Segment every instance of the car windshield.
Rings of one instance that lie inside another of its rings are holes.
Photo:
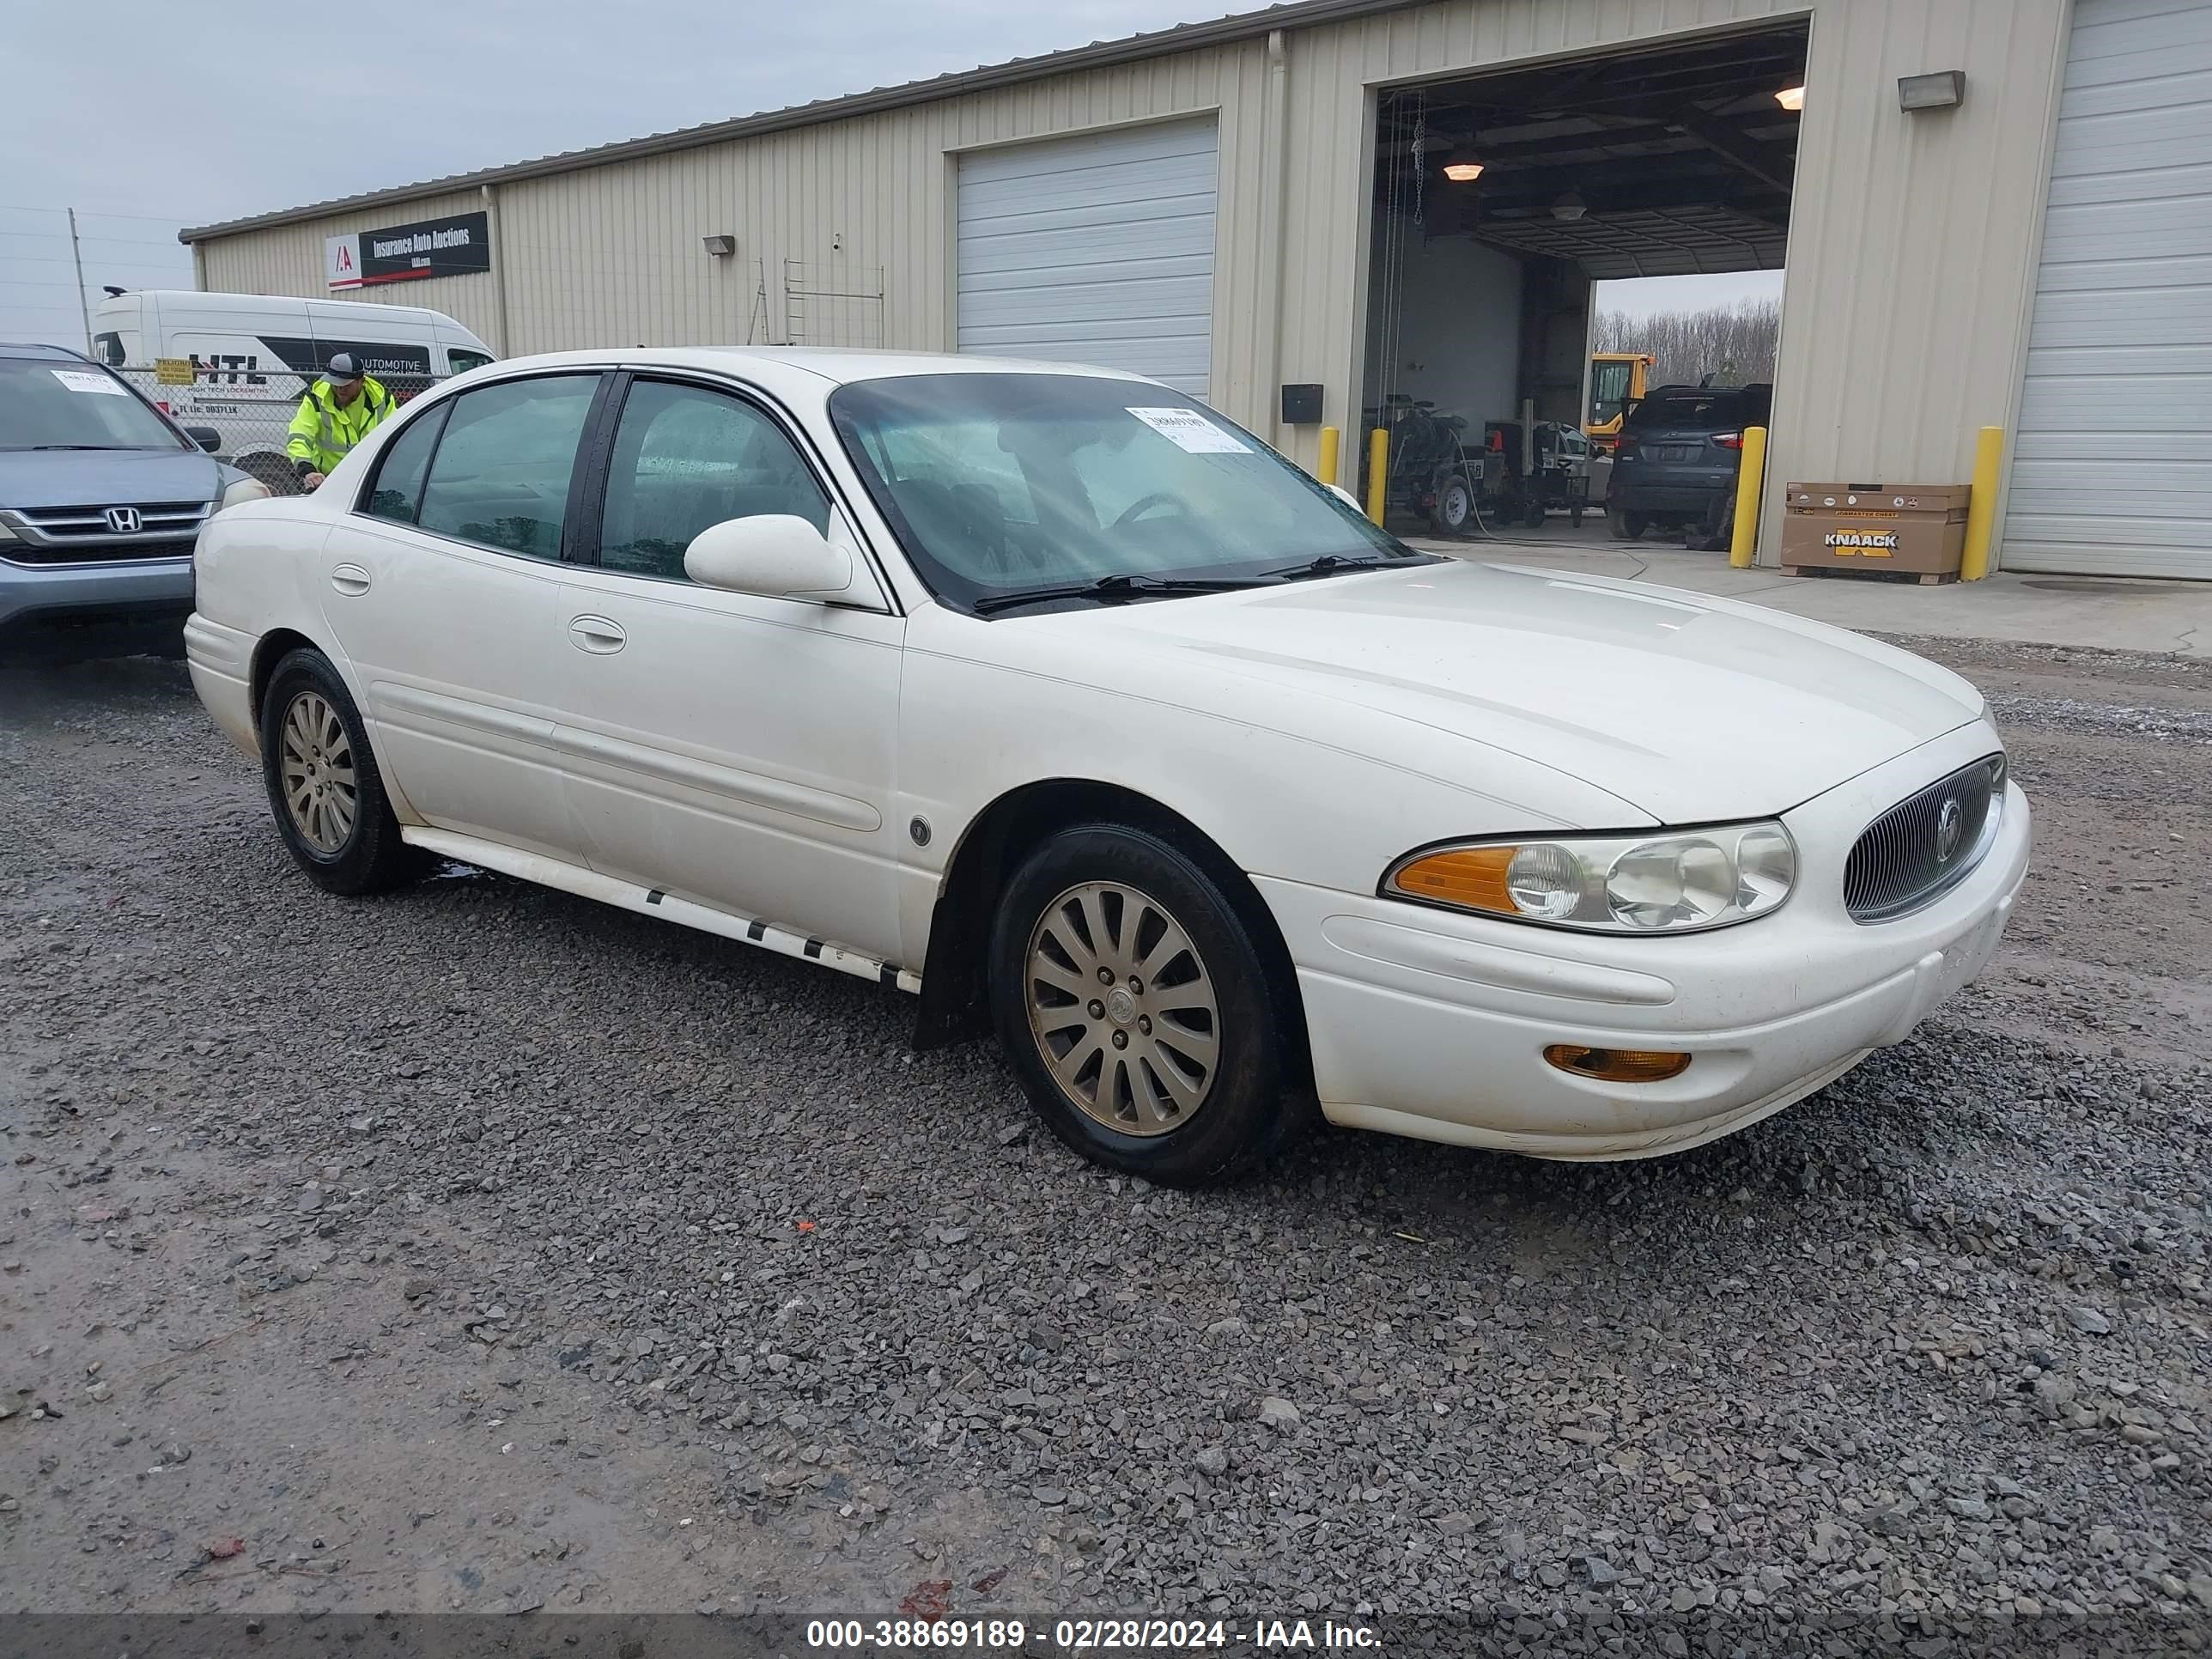
[[[829,405],[848,453],[933,591],[949,602],[969,606],[1041,588],[1105,583],[1117,599],[1175,583],[1252,583],[1425,556],[1408,550],[1279,454],[1195,400],[1152,383],[1075,374],[956,373],[853,382],[833,393]]]
[[[0,357],[0,450],[54,448],[134,449],[185,447],[182,439],[122,382],[101,368],[81,361]]]

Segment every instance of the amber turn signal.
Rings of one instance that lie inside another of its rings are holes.
[[[1692,1055],[1680,1052],[1625,1050],[1567,1044],[1552,1044],[1542,1051],[1547,1062],[1564,1071],[1603,1080],[1626,1082],[1648,1082],[1662,1080],[1679,1075],[1691,1064]]]
[[[1390,885],[1406,896],[1455,907],[1513,915],[1519,913],[1507,886],[1506,874],[1518,848],[1510,845],[1461,848],[1429,854],[1404,864],[1391,876]]]

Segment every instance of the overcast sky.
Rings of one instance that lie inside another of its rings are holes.
[[[1218,0],[805,0],[805,3],[670,0],[629,7],[594,0],[351,0],[331,6],[237,0],[216,9],[167,0],[0,0],[0,337],[82,343],[64,209],[78,209],[87,288],[192,286],[190,255],[174,242],[175,229],[769,109],[1252,8]],[[1724,296],[1742,279],[1703,279]]]

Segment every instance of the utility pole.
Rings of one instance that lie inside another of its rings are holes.
[[[85,348],[88,353],[94,351],[83,276],[76,216],[72,207],[67,210],[79,307],[85,338]]]

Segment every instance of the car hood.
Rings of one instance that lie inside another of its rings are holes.
[[[203,451],[172,450],[64,451],[0,451],[0,508],[28,508],[211,500],[219,494],[226,480],[237,476]]]
[[[1638,583],[1455,561],[1191,599],[1144,603],[1075,616],[1224,671],[1501,749],[1598,787],[1663,823],[1684,823],[1779,813],[1979,716],[1984,699],[1966,680],[1911,654],[1843,630],[1738,603]],[[1338,741],[1357,748],[1357,727],[1347,727]]]

